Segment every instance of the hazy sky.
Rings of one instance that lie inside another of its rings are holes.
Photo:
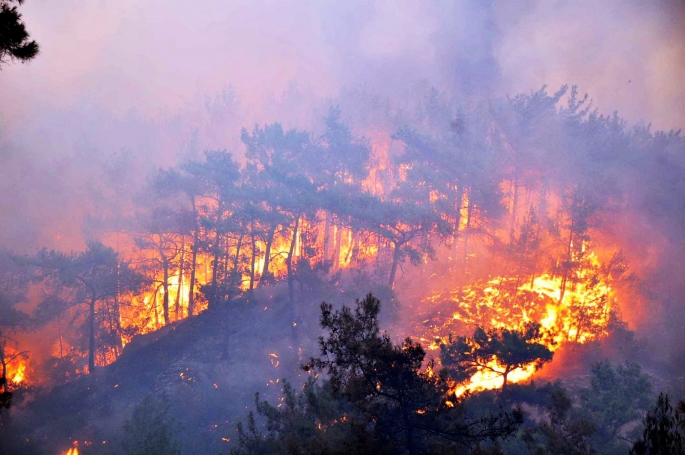
[[[646,119],[661,128],[685,126],[685,2],[621,0],[527,1],[501,2],[483,0],[441,1],[368,1],[284,0],[272,1],[204,0],[193,2],[177,0],[28,0],[21,8],[29,30],[42,46],[42,54],[29,65],[6,66],[0,75],[1,116],[5,123],[33,118],[43,109],[69,109],[86,99],[121,116],[132,108],[152,116],[161,110],[175,110],[192,101],[198,92],[215,92],[231,84],[246,101],[254,103],[271,94],[279,95],[295,80],[319,96],[335,95],[342,86],[364,83],[394,95],[418,78],[451,91],[477,88],[512,94],[549,84],[554,88],[563,83],[578,84],[582,92],[588,92],[603,111],[617,110],[631,121]]]
[[[111,155],[123,151],[136,157],[131,169],[173,165],[188,149],[234,148],[241,127],[276,120],[308,129],[307,121],[321,113],[314,109],[348,89],[396,100],[417,96],[420,87],[434,86],[453,95],[480,99],[539,89],[545,83],[554,91],[562,84],[577,84],[605,114],[615,111],[632,122],[646,120],[661,129],[685,127],[685,2],[678,0],[555,0],[541,1],[435,0],[371,1],[285,0],[263,1],[231,0],[27,0],[20,8],[30,33],[41,44],[41,53],[31,64],[4,66],[0,72],[0,187],[1,195],[0,245],[17,244],[17,236],[50,245],[40,234],[49,226],[60,233],[79,225],[85,193],[99,177],[92,171]],[[358,114],[357,124],[367,121]]]

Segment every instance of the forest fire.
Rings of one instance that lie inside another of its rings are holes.
[[[13,373],[10,369],[9,373],[9,377],[11,381],[14,385],[19,385],[25,382],[26,378],[26,364],[23,360],[17,367]]]
[[[71,56],[50,56],[19,83],[6,84],[7,112],[0,119],[0,160],[8,175],[0,180],[3,209],[0,260],[0,452],[63,455],[127,453],[203,454],[230,451],[237,454],[334,453],[359,447],[371,453],[572,453],[627,453],[626,441],[636,441],[653,383],[672,394],[685,392],[682,301],[685,141],[679,131],[652,131],[651,125],[604,114],[576,86],[560,85],[551,93],[544,83],[575,82],[578,62],[558,61],[540,70],[536,60],[574,53],[569,45],[594,34],[571,22],[600,7],[531,4],[526,8],[474,1],[394,2],[295,2],[262,6],[252,1],[234,8],[176,5],[159,9],[127,2],[64,10],[40,30],[47,37],[55,26],[63,37],[69,15],[99,13],[74,30],[102,32],[71,63]],[[654,97],[665,57],[679,49],[648,44],[648,63],[592,85],[603,104],[613,97],[635,100],[639,113]],[[166,18],[184,42],[175,49],[158,49],[140,66],[145,74],[111,69],[166,43],[161,29],[137,29],[160,21],[139,18]],[[659,14],[630,5],[602,20],[613,25],[634,14],[643,33],[604,33],[650,40]],[[637,46],[609,41],[589,58],[613,65],[638,61]],[[193,100],[177,99],[184,90],[170,84],[177,75],[198,84]],[[47,66],[43,84],[79,82],[54,94],[33,85]],[[551,34],[547,28],[563,33],[562,48],[537,48]],[[24,1],[0,0],[2,12],[25,10]],[[4,52],[0,38],[0,67],[25,60]],[[318,69],[308,85],[293,79],[311,69]],[[206,94],[204,84],[225,84],[221,92]],[[44,54],[74,47],[45,45]],[[256,72],[231,75],[223,66]],[[230,59],[218,53],[230,41]],[[602,414],[620,408],[620,420]],[[224,34],[236,16],[241,25]],[[111,93],[122,98],[105,107]],[[118,40],[99,43],[110,32]]]
[[[547,273],[526,279],[499,277],[454,290],[438,293],[427,298],[417,317],[424,322],[414,326],[415,333],[429,350],[438,350],[451,335],[471,332],[476,327],[499,329],[520,330],[532,322],[540,325],[540,342],[553,353],[564,343],[584,343],[597,340],[608,334],[608,327],[615,308],[616,297],[612,289],[612,280],[619,279],[623,271],[616,255],[613,259],[613,269],[601,265],[596,255],[582,248],[584,259],[569,277],[554,276]],[[502,376],[507,367],[497,362],[496,355],[494,359],[479,367],[477,372],[465,383],[455,387],[456,394],[502,387]],[[508,376],[508,382],[515,383],[531,379],[538,367],[532,362],[511,372]],[[441,320],[441,315],[449,311],[451,306],[456,309],[452,314]],[[430,313],[437,308],[437,315]]]

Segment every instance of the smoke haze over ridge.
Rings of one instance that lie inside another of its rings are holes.
[[[50,212],[74,212],[74,193],[83,192],[92,176],[86,169],[98,169],[111,155],[126,152],[141,169],[172,165],[191,150],[218,148],[238,149],[240,127],[272,121],[308,128],[322,117],[325,104],[335,101],[343,89],[357,91],[359,98],[401,101],[421,97],[430,86],[461,98],[486,99],[535,90],[547,83],[553,91],[563,84],[577,84],[604,114],[616,110],[630,122],[648,121],[660,130],[685,126],[685,8],[682,2],[558,1],[483,2],[474,0],[395,3],[391,1],[312,2],[298,1],[261,2],[208,0],[198,3],[159,0],[141,3],[131,0],[93,2],[32,0],[21,7],[28,29],[42,46],[42,54],[31,64],[3,67],[0,89],[0,157],[4,170],[4,214],[2,244],[13,244],[17,236],[35,244],[38,228],[51,222]]]

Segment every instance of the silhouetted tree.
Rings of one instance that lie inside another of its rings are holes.
[[[200,224],[206,237],[199,244],[212,258],[211,268],[212,272],[211,282],[204,286],[203,292],[207,297],[210,306],[216,304],[221,298],[220,286],[225,278],[225,274],[221,267],[225,252],[224,245],[232,223],[230,219],[238,201],[238,185],[240,177],[240,169],[232,154],[226,151],[205,151],[205,161],[193,161],[186,164],[183,169],[193,176],[197,181],[196,189],[200,189],[201,206],[199,211],[203,214]],[[194,204],[199,201],[194,200]]]
[[[146,253],[140,269],[146,269],[155,289],[154,305],[156,305],[158,292],[161,285],[162,294],[162,302],[164,325],[170,324],[170,279],[174,271],[179,270],[179,282],[182,278],[180,257],[183,252],[181,246],[184,230],[182,215],[161,207],[155,207],[138,217],[143,231],[135,235],[135,243],[137,248]],[[179,315],[177,309],[176,314],[177,320]],[[158,275],[161,270],[161,279]]]
[[[472,337],[459,336],[454,339],[450,336],[448,343],[441,344],[441,361],[447,373],[458,382],[465,381],[478,371],[483,370],[490,371],[502,376],[503,380],[502,391],[506,390],[509,372],[534,364],[535,369],[552,360],[553,354],[542,342],[543,337],[538,323],[527,323],[521,330],[504,328],[485,330],[482,326],[476,329]]]
[[[18,11],[15,3],[21,5],[25,0],[0,0],[0,70],[2,63],[6,64],[12,61],[17,60],[24,63],[36,57],[39,52],[39,46],[35,40],[31,40],[24,24],[21,20],[22,16]]]
[[[423,261],[425,256],[432,256],[434,251],[430,243],[423,240],[432,233],[439,235],[445,234],[449,231],[449,227],[432,205],[427,200],[420,203],[415,199],[397,194],[394,199],[385,200],[367,193],[361,194],[349,194],[342,197],[336,203],[340,208],[339,212],[358,222],[360,226],[388,242],[392,256],[388,281],[388,286],[393,288],[398,268],[408,256],[412,264],[417,265]]]
[[[630,452],[633,455],[680,455],[685,454],[685,439],[679,429],[683,427],[684,419],[679,413],[675,411],[671,405],[667,394],[661,393],[658,398],[656,407],[646,415],[643,421],[644,430],[641,439],[635,442]]]
[[[95,366],[96,344],[99,307],[118,300],[115,296],[133,293],[140,289],[144,281],[143,277],[132,269],[128,263],[120,260],[118,254],[101,242],[88,242],[86,251],[66,253],[55,251],[42,250],[36,255],[23,260],[37,268],[37,279],[56,291],[65,290],[63,299],[49,299],[43,302],[41,306],[57,304],[56,314],[72,308],[87,307],[85,321],[87,336],[87,346],[89,374],[93,373]],[[118,308],[113,310],[118,313]]]
[[[231,451],[232,455],[253,455],[302,454],[335,455],[358,454],[379,455],[396,453],[393,444],[375,437],[371,423],[368,418],[358,415],[349,403],[342,399],[334,397],[329,382],[325,380],[321,386],[310,378],[299,393],[285,379],[283,383],[283,402],[277,406],[272,405],[266,401],[260,401],[257,393],[255,400],[257,414],[266,420],[266,433],[261,432],[252,412],[248,415],[247,424],[238,423],[238,446]]]
[[[355,310],[345,307],[335,312],[330,304],[322,303],[321,325],[329,334],[319,339],[321,356],[310,360],[304,369],[323,371],[329,376],[333,395],[351,403],[358,412],[371,416],[376,436],[396,447],[396,453],[414,454],[440,450],[444,451],[469,449],[485,441],[493,441],[511,434],[519,426],[518,414],[501,413],[471,420],[464,413],[464,407],[448,398],[449,384],[442,375],[434,373],[432,360],[423,368],[425,353],[421,345],[407,338],[402,345],[394,345],[387,334],[381,333],[378,323],[380,302],[370,294],[364,300],[358,300]]]

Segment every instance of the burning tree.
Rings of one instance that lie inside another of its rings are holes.
[[[9,406],[11,397],[11,389],[20,386],[25,380],[28,355],[28,351],[19,350],[20,345],[16,338],[16,334],[28,330],[31,325],[31,317],[16,307],[25,300],[25,290],[28,284],[28,277],[20,272],[7,255],[1,255],[0,257],[2,272],[2,277],[0,281],[0,409]]]
[[[459,336],[441,345],[441,361],[446,371],[458,384],[470,380],[473,386],[478,387],[480,380],[488,379],[488,372],[502,377],[502,391],[506,390],[509,374],[519,369],[536,370],[546,363],[552,360],[553,352],[542,342],[543,336],[538,323],[527,323],[521,330],[503,328],[486,330],[482,327],[477,328],[472,337]],[[476,377],[477,373],[484,377]]]
[[[74,320],[81,320],[87,336],[88,373],[92,375],[96,364],[96,339],[100,336],[109,335],[107,342],[99,347],[104,350],[102,363],[106,363],[107,352],[114,352],[115,358],[122,345],[122,333],[120,305],[122,296],[130,295],[141,289],[144,282],[142,275],[132,269],[129,263],[122,261],[114,250],[98,242],[89,242],[85,251],[66,253],[55,251],[42,250],[36,255],[24,260],[37,268],[36,280],[44,285],[49,297],[39,305],[38,312],[49,316],[56,317],[64,312],[74,310],[73,316]]]
[[[139,268],[148,272],[155,285],[153,306],[157,308],[156,299],[161,286],[162,292],[162,303],[164,324],[171,323],[170,314],[170,279],[173,271],[178,269],[179,282],[177,292],[177,302],[175,308],[175,317],[177,321],[180,317],[180,303],[182,280],[182,265],[181,257],[184,251],[182,243],[184,239],[182,224],[174,212],[170,212],[162,209],[152,210],[149,219],[141,222],[146,232],[136,235],[135,242],[138,249],[151,254],[146,254],[146,259]]]

